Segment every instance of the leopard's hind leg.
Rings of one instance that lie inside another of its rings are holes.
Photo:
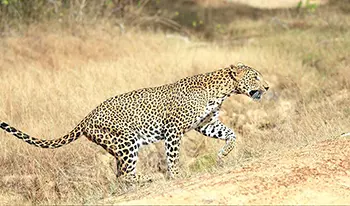
[[[92,141],[101,146],[116,158],[116,174],[118,179],[124,182],[133,183],[139,183],[146,182],[150,181],[150,178],[141,176],[136,174],[136,165],[138,158],[138,151],[141,145],[137,138],[137,136],[129,132],[121,131],[112,131],[108,129],[104,128],[95,127],[87,130],[85,135]]]
[[[137,174],[136,171],[136,165],[138,158],[138,151],[141,145],[141,143],[135,134],[125,133],[118,140],[117,145],[116,158],[119,164],[120,170],[120,174],[118,178],[123,181],[125,182],[132,183],[140,183],[149,182],[152,180],[147,176],[142,176]]]

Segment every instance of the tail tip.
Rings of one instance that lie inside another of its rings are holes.
[[[7,123],[3,122],[0,123],[0,128],[4,129],[9,126]]]

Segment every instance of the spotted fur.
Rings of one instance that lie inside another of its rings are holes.
[[[68,134],[58,139],[48,140],[40,139],[27,135],[4,122],[0,122],[0,127],[7,132],[32,145],[43,148],[57,148],[70,143],[83,135],[92,141],[101,146],[117,159],[117,176],[132,183],[140,180],[135,171],[139,148],[144,145],[164,140],[165,144],[168,170],[170,177],[178,176],[178,164],[181,138],[185,132],[194,129],[206,136],[225,140],[226,144],[219,152],[218,157],[226,156],[234,147],[236,136],[233,130],[225,126],[218,118],[220,108],[224,100],[232,94],[244,94],[254,99],[260,99],[261,95],[268,90],[268,86],[258,71],[246,65],[240,64],[236,66],[231,66],[212,72],[185,78],[173,83],[157,87],[140,89],[116,96],[106,100],[98,106],[89,114]]]

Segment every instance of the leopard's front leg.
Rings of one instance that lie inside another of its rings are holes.
[[[165,149],[167,164],[169,178],[173,179],[179,176],[179,170],[178,166],[179,162],[179,156],[180,148],[181,138],[183,134],[182,132],[171,132],[176,130],[169,129],[166,133],[167,134],[165,138]]]
[[[223,157],[228,155],[233,149],[235,145],[236,139],[236,137],[234,131],[230,128],[224,125],[218,118],[218,112],[215,112],[208,120],[199,125],[194,129],[202,134],[209,137],[221,139],[226,141],[226,143],[220,150],[218,154],[219,160]]]
[[[226,140],[226,144],[221,148],[218,154],[218,156],[221,160],[224,156],[226,156],[233,150],[235,146],[236,138],[233,133],[233,135],[228,136]]]

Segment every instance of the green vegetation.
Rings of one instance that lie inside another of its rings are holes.
[[[193,172],[201,172],[211,170],[217,165],[217,158],[216,154],[205,154],[205,155],[198,157],[194,160],[196,161],[190,165],[190,171]]]

